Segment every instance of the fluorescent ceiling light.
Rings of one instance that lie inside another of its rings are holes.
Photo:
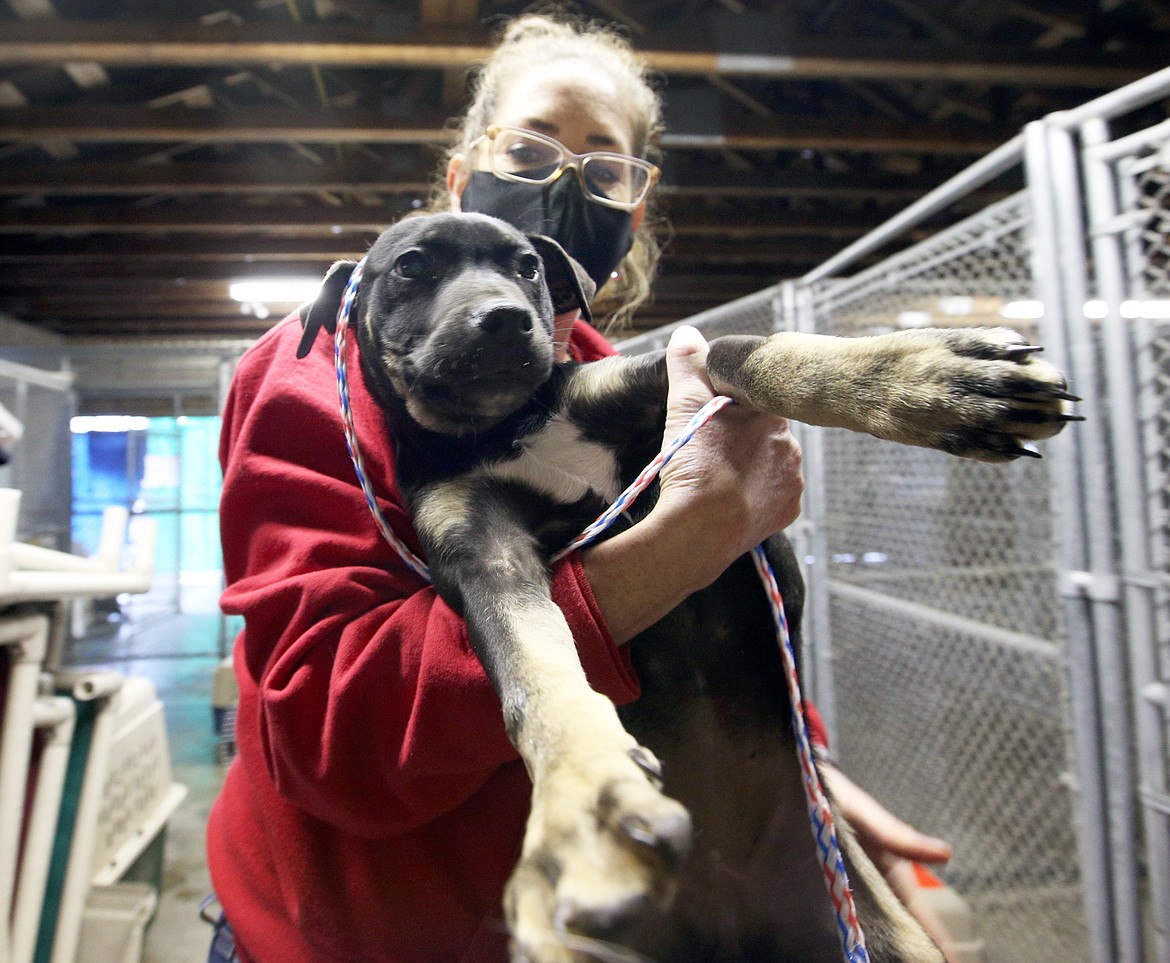
[[[939,306],[942,313],[949,316],[962,316],[971,314],[974,306],[974,298],[967,296],[945,296],[938,299]]]
[[[1120,313],[1123,318],[1170,319],[1170,300],[1129,300],[1121,302]]]
[[[928,326],[932,323],[933,319],[930,313],[925,311],[908,311],[901,311],[897,316],[896,321],[899,327],[906,328],[915,328]]]
[[[229,292],[232,299],[245,303],[276,303],[299,304],[314,299],[322,285],[321,279],[291,278],[261,278],[253,280],[234,282],[230,285]]]
[[[1044,313],[1043,302],[1036,300],[1019,300],[1006,303],[1000,311],[1002,317],[1015,320],[1031,320],[1043,317]]]
[[[119,432],[144,431],[149,428],[149,421],[146,417],[110,415],[112,416],[75,416],[70,419],[70,431],[75,434],[84,434],[92,432]]]

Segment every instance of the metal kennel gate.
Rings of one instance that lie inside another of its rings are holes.
[[[1044,344],[1047,358],[1069,372],[1086,419],[1043,446],[1045,458],[992,467],[839,431],[802,430],[807,483],[804,519],[793,528],[810,584],[805,684],[829,722],[835,753],[852,776],[905,819],[954,843],[955,857],[942,874],[972,905],[988,963],[1170,961],[1170,386],[1170,121],[1148,119],[1141,111],[1170,94],[1170,69],[1074,111],[1049,116],[809,274],[688,320],[709,334],[787,329],[852,336],[919,326],[1009,325]],[[1026,187],[922,242],[857,269],[940,211],[970,204],[974,191],[1022,169]],[[664,344],[669,328],[624,343],[627,352]]]

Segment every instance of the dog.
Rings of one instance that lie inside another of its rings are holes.
[[[351,315],[363,373],[396,444],[398,480],[441,597],[466,620],[469,638],[501,700],[507,730],[533,780],[532,804],[521,855],[504,894],[514,960],[652,959],[663,961],[840,961],[843,953],[808,823],[782,665],[767,604],[750,560],[744,559],[630,644],[643,695],[621,711],[587,684],[568,625],[549,595],[548,558],[585,527],[657,453],[663,437],[667,383],[664,352],[585,363],[556,363],[553,317],[577,304],[587,315],[592,284],[553,240],[526,236],[494,218],[468,213],[405,218],[380,236],[370,249]],[[1024,443],[1054,436],[1072,417],[1064,378],[1013,331],[923,329],[854,339],[793,334],[713,339],[706,366],[715,389],[746,405],[814,425],[836,426],[995,463],[1034,453]],[[836,824],[871,960],[939,963],[943,955],[895,897],[837,813]],[[303,357],[322,328],[332,332],[354,262],[333,266],[315,302],[303,309]],[[803,583],[790,545],[779,535],[767,542],[798,652]]]

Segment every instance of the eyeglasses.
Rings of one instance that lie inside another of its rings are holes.
[[[579,154],[570,151],[555,139],[527,129],[501,125],[491,125],[469,145],[469,151],[487,139],[489,165],[492,172],[505,180],[533,184],[552,183],[568,166],[576,169],[582,190],[590,200],[616,209],[632,211],[644,201],[661,174],[658,167],[643,159],[615,152],[596,151]]]

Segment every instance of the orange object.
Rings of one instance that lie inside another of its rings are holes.
[[[945,883],[934,874],[925,866],[917,862],[912,865],[918,887],[925,889],[940,889],[945,887]]]

